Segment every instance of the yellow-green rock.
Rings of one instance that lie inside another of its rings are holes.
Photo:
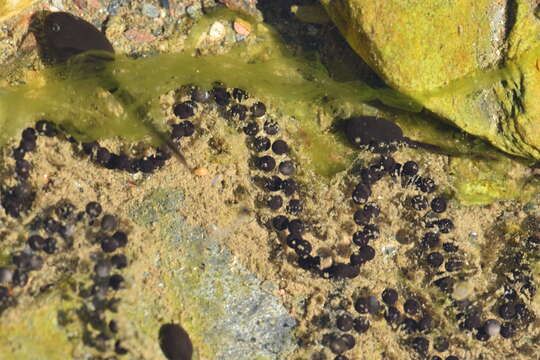
[[[540,53],[540,23],[535,15],[536,2],[528,0],[509,1],[501,0],[394,0],[380,1],[358,0],[321,0],[332,19],[357,53],[393,87],[416,100],[432,112],[468,132],[486,139],[499,148],[509,153],[525,157],[540,159],[540,114],[536,100],[540,89],[540,75],[537,65],[537,58]]]

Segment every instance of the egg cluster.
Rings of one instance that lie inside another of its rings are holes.
[[[122,288],[125,281],[120,271],[128,266],[128,259],[121,251],[128,243],[128,234],[120,229],[121,223],[117,216],[103,212],[101,204],[94,201],[89,202],[80,209],[71,200],[63,199],[52,205],[39,209],[34,204],[38,194],[32,185],[30,178],[33,167],[31,162],[25,159],[26,155],[36,150],[37,136],[58,137],[68,141],[75,142],[69,136],[65,136],[53,123],[41,119],[34,127],[23,130],[20,145],[11,151],[15,162],[12,179],[17,184],[3,187],[1,203],[7,215],[24,222],[25,239],[12,249],[10,263],[0,267],[0,312],[11,306],[16,306],[22,296],[34,296],[45,291],[59,279],[48,279],[52,282],[37,290],[29,287],[31,280],[45,270],[57,277],[76,274],[78,266],[65,266],[64,262],[76,247],[86,247],[90,249],[89,261],[94,262],[94,272],[90,277],[90,282],[80,289],[79,294],[81,305],[79,312],[81,320],[85,325],[84,336],[86,345],[93,347],[101,354],[126,355],[128,351],[122,344],[119,334],[119,327],[114,318],[120,300],[118,293]],[[116,359],[112,355],[106,359]],[[38,215],[29,217],[30,213]]]
[[[404,211],[414,214],[414,226],[420,226],[421,236],[409,238],[398,233],[393,236],[416,257],[418,266],[430,277],[430,285],[448,300],[445,307],[458,329],[441,329],[442,320],[426,296],[408,291],[406,284],[400,292],[389,286],[378,295],[366,289],[355,290],[352,295],[339,294],[342,306],[332,309],[326,316],[329,324],[320,335],[319,343],[327,350],[318,353],[322,360],[330,352],[335,360],[347,360],[375,323],[385,323],[414,357],[453,360],[461,359],[455,353],[461,346],[451,333],[458,330],[482,343],[496,337],[509,340],[532,323],[537,316],[527,304],[537,294],[530,263],[536,255],[540,241],[537,236],[530,236],[500,259],[498,274],[504,285],[504,294],[492,310],[481,309],[476,302],[459,297],[457,285],[466,281],[467,255],[451,235],[455,230],[454,221],[446,215],[449,197],[431,177],[424,174],[418,162],[410,160],[399,163],[393,155],[406,142],[400,131],[374,117],[350,118],[344,132],[364,160],[361,166],[350,170],[346,197],[353,229],[349,234],[349,259],[325,263],[311,224],[315,223],[305,211],[307,185],[298,178],[299,163],[295,159],[293,147],[282,130],[279,121],[268,113],[265,104],[253,98],[244,90],[216,83],[210,91],[190,86],[187,98],[173,104],[172,112],[177,120],[171,125],[169,135],[172,143],[179,147],[182,140],[197,133],[198,125],[194,116],[212,103],[229,124],[245,135],[251,180],[263,200],[259,215],[264,219],[270,213],[268,229],[274,232],[285,250],[295,254],[295,265],[307,275],[325,279],[342,289],[352,285],[377,258],[383,231],[381,227],[385,206],[377,195],[377,184],[387,183],[406,190],[407,194],[401,201]],[[121,221],[113,214],[104,214],[99,202],[88,202],[81,211],[68,198],[39,211],[39,215],[29,221],[26,227],[28,234],[25,243],[13,251],[11,265],[0,267],[0,301],[2,309],[16,304],[18,297],[23,295],[29,278],[63,253],[67,253],[79,241],[92,248],[93,272],[90,285],[81,292],[81,313],[86,326],[85,343],[103,354],[125,355],[129,352],[122,344],[118,323],[113,319],[125,281],[120,271],[128,266],[128,259],[121,251],[128,243],[128,233],[120,228]],[[164,148],[155,148],[151,154],[136,156],[110,150],[96,142],[78,142],[53,123],[42,119],[35,126],[24,130],[19,145],[11,151],[15,163],[10,185],[2,186],[0,202],[8,216],[19,219],[32,212],[37,193],[31,183],[32,164],[24,156],[35,150],[38,135],[71,142],[78,156],[85,156],[95,165],[114,171],[151,174],[164,167],[172,155]],[[392,132],[387,136],[372,132],[385,130]],[[175,327],[173,333],[181,332]]]

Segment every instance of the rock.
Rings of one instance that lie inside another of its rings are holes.
[[[213,23],[209,30],[208,35],[208,39],[211,41],[219,41],[221,40],[225,37],[226,31],[225,27],[221,22],[217,21]]]
[[[201,348],[200,343],[211,344],[213,354],[201,354],[201,358],[247,360],[258,358],[272,360],[284,359],[294,350],[296,341],[293,336],[293,328],[297,323],[289,314],[274,293],[277,286],[263,283],[236,262],[231,252],[206,235],[200,228],[194,228],[187,224],[182,217],[177,215],[183,207],[183,193],[177,190],[167,189],[158,189],[147,195],[144,200],[129,205],[129,212],[133,220],[144,227],[160,229],[159,235],[162,251],[160,256],[159,265],[160,272],[166,274],[163,288],[168,292],[164,298],[178,298],[177,308],[171,309],[173,314],[182,313],[181,317],[195,348]],[[162,311],[153,300],[141,298],[129,312]],[[135,328],[148,329],[148,324],[135,324]],[[147,332],[157,334],[157,330],[153,329]]]
[[[144,15],[152,18],[156,18],[159,17],[160,13],[159,9],[155,6],[151,4],[147,3],[144,3],[142,9],[143,16]]]
[[[540,160],[540,105],[536,100],[540,91],[540,72],[536,65],[540,46],[540,41],[536,35],[540,32],[540,23],[535,16],[535,2],[526,0],[517,1],[497,0],[463,0],[458,3],[443,1],[416,1],[394,0],[379,2],[364,0],[347,0],[341,1],[321,0],[331,18],[354,49],[389,85],[420,102],[424,107],[469,133],[483,138],[506,152]]]
[[[131,41],[135,43],[145,43],[150,42],[155,40],[155,36],[149,33],[144,32],[134,29],[128,29],[124,34],[125,37]]]
[[[241,12],[254,17],[258,19],[262,19],[262,15],[256,6],[258,0],[220,0],[218,1],[235,11]]]

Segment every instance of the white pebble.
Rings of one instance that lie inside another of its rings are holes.
[[[217,41],[223,39],[225,35],[226,30],[224,25],[223,24],[219,22],[215,22],[210,28],[208,35],[210,40],[215,41]]]

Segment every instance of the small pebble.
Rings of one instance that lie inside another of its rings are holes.
[[[295,193],[297,189],[297,185],[295,181],[291,178],[290,178],[283,180],[281,184],[281,188],[286,196],[290,196],[294,194]]]
[[[109,278],[109,287],[110,287],[115,290],[119,290],[121,287],[124,281],[123,275],[115,274]]]
[[[272,224],[275,229],[279,231],[283,231],[283,230],[287,229],[289,222],[288,218],[282,215],[281,215],[274,217],[272,220]]]
[[[440,266],[441,266],[444,261],[444,257],[438,252],[433,252],[427,255],[427,262],[431,267],[436,268]]]
[[[295,171],[295,167],[294,162],[290,161],[291,160],[281,161],[278,167],[280,173],[286,176],[289,176],[294,175]]]
[[[102,231],[107,232],[113,232],[116,228],[118,224],[117,218],[113,215],[109,214],[105,214],[102,218],[101,223],[101,227]]]
[[[192,122],[188,120],[185,120],[178,124],[174,124],[172,127],[171,136],[174,139],[178,139],[184,137],[189,137],[193,135],[195,130],[195,128]]]
[[[43,249],[45,253],[49,254],[53,254],[57,252],[57,244],[55,239],[50,237],[45,239],[45,244]]]
[[[448,338],[444,337],[437,337],[434,342],[434,348],[439,352],[443,352],[449,349],[449,343]]]
[[[513,303],[505,303],[500,306],[498,311],[501,318],[506,319],[504,320],[509,320],[513,319],[516,315],[516,311],[515,306]]]
[[[0,267],[0,283],[5,284],[11,283],[13,279],[14,275],[14,270],[11,269],[7,267]]]
[[[39,120],[36,124],[36,129],[38,133],[38,134],[43,135],[49,137],[53,137],[57,135],[58,133],[57,129],[55,124],[49,121],[45,120]]]
[[[230,102],[230,95],[225,88],[221,87],[214,87],[212,90],[213,96],[215,101],[218,105],[225,106],[229,104]]]
[[[230,107],[230,108],[228,112],[231,119],[236,119],[242,121],[246,119],[247,107],[241,104],[235,104]]]
[[[267,191],[274,192],[281,190],[283,187],[283,180],[278,176],[273,176],[264,180],[264,187]]]
[[[426,193],[430,193],[434,192],[437,188],[437,187],[434,181],[430,178],[425,178],[419,177],[416,181],[415,183],[419,190]]]
[[[118,246],[121,247],[123,247],[127,245],[128,239],[127,235],[125,232],[121,231],[116,231],[113,235],[112,237],[118,242]]]
[[[299,219],[292,219],[288,224],[288,229],[291,234],[295,234],[300,235],[305,231],[305,226],[303,222]]]
[[[347,314],[343,314],[337,318],[336,325],[339,330],[344,331],[348,331],[352,329],[353,327],[353,319],[351,315]]]
[[[416,337],[412,339],[411,345],[416,352],[422,355],[426,354],[429,348],[429,341],[424,337]]]
[[[352,194],[352,199],[354,203],[358,204],[362,204],[366,202],[371,194],[371,189],[368,185],[361,183],[355,187],[355,188]]]
[[[159,17],[160,13],[159,9],[155,6],[151,4],[147,3],[144,3],[142,9],[143,16],[144,15],[152,18],[156,18]]]
[[[515,326],[513,323],[509,322],[506,322],[502,324],[500,329],[500,333],[502,337],[508,339],[513,337],[515,333]]]
[[[37,251],[43,250],[43,249],[45,245],[45,239],[39,235],[33,235],[28,238],[27,242],[29,246],[32,250]]]
[[[108,260],[99,260],[95,266],[94,271],[95,272],[97,277],[104,278],[108,277],[110,274],[112,267],[111,262]]]
[[[208,174],[209,173],[207,168],[201,167],[193,170],[193,174],[197,176],[204,177],[202,176],[207,176]]]
[[[203,90],[199,88],[193,88],[191,91],[191,100],[195,102],[203,103],[207,103],[211,98],[211,94],[209,91]]]
[[[385,320],[389,323],[391,324],[395,324],[399,323],[401,316],[401,314],[398,309],[393,306],[389,306],[386,310],[384,316]]]

